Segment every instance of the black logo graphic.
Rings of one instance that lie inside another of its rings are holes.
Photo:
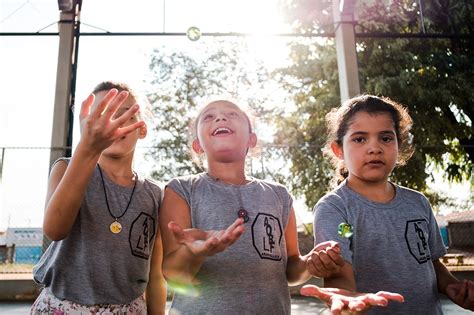
[[[141,212],[140,214],[132,223],[130,231],[129,240],[130,247],[133,255],[144,259],[148,259],[150,257],[152,241],[155,235],[156,226],[155,219],[147,213]]]
[[[272,215],[264,213],[259,213],[256,217],[252,225],[252,238],[254,247],[257,251],[259,255],[262,259],[281,260],[282,256],[280,247],[282,236],[282,230],[280,222],[278,218]]]
[[[410,254],[421,264],[431,260],[430,252],[427,244],[428,226],[426,219],[419,219],[417,220],[411,220],[406,223],[405,237],[408,247]]]

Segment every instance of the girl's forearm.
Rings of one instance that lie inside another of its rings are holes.
[[[289,285],[298,285],[303,283],[308,280],[311,276],[306,267],[305,256],[294,256],[288,258],[287,264],[287,268],[286,273]]]
[[[445,265],[438,260],[436,260],[432,262],[435,270],[437,279],[438,291],[441,293],[446,294],[446,287],[450,284],[459,282],[459,280],[455,277],[451,273],[446,267]]]
[[[185,245],[181,245],[177,250],[167,255],[163,258],[163,273],[166,279],[180,283],[187,284],[193,283],[195,276],[199,271],[206,257],[198,257],[191,253]]]
[[[84,151],[78,146],[62,177],[57,179],[56,187],[51,188],[50,194],[46,204],[45,213],[44,225],[45,234],[52,240],[59,240],[65,238],[68,234],[76,218],[84,196],[86,188],[96,165],[100,155],[92,155]]]

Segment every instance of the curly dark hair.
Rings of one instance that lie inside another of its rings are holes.
[[[361,112],[366,112],[370,114],[388,113],[392,119],[395,130],[399,148],[399,154],[397,162],[398,165],[403,165],[409,160],[413,153],[414,149],[410,132],[413,122],[405,106],[394,101],[387,97],[380,97],[368,94],[364,94],[345,101],[341,106],[333,109],[326,115],[327,131],[328,136],[325,148],[325,153],[329,155],[335,168],[335,173],[334,184],[340,184],[348,175],[348,171],[344,163],[337,158],[332,152],[331,147],[331,143],[335,142],[342,147],[344,137],[356,113]]]

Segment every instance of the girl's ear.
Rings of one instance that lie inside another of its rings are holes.
[[[341,160],[344,160],[343,152],[343,148],[335,141],[333,141],[330,146],[332,151],[337,158]]]
[[[248,143],[248,147],[250,148],[254,148],[256,146],[257,142],[257,137],[255,133],[251,132],[250,135]]]
[[[202,154],[204,151],[200,144],[200,143],[198,139],[194,139],[196,140],[193,140],[192,144],[192,148],[194,152],[198,154]]]

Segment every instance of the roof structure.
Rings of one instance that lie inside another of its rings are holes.
[[[474,210],[468,210],[466,211],[461,211],[453,212],[445,216],[445,220],[449,223],[462,222],[474,222]]]

